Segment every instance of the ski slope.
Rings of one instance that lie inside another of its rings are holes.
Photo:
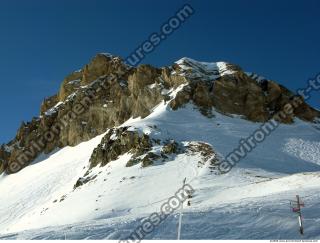
[[[99,143],[103,135],[74,147],[67,147],[47,156],[43,156],[31,165],[14,175],[1,175],[0,180],[1,201],[0,206],[0,239],[118,239],[127,237],[139,224],[143,218],[154,212],[159,212],[161,205],[182,186],[182,180],[186,177],[189,184],[196,190],[190,207],[185,207],[182,228],[182,239],[299,239],[297,216],[290,211],[289,200],[294,200],[296,194],[300,195],[307,205],[303,210],[305,229],[304,239],[313,239],[320,238],[319,222],[320,218],[320,133],[312,124],[297,120],[291,125],[281,124],[269,137],[227,174],[215,176],[206,166],[198,169],[199,154],[182,154],[170,157],[168,161],[144,168],[139,164],[132,167],[124,167],[132,155],[125,154],[106,166],[93,168],[91,175],[97,178],[74,190],[73,187],[79,177],[82,177],[88,168],[89,159],[93,150]],[[173,112],[165,103],[161,103],[144,119],[131,119],[121,126],[130,126],[148,134],[153,138],[162,140],[171,139],[184,143],[200,141],[211,144],[219,156],[225,156],[238,146],[240,139],[249,136],[260,124],[241,119],[236,116],[226,116],[214,111],[214,118],[206,118],[192,104]],[[174,213],[150,234],[146,239],[175,239],[178,219]]]

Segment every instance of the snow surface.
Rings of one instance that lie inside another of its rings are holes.
[[[215,175],[206,167],[198,168],[199,154],[182,154],[171,157],[168,161],[144,168],[139,164],[131,167],[124,167],[132,155],[125,154],[104,167],[95,167],[89,175],[98,176],[88,183],[74,190],[73,187],[78,178],[82,177],[88,168],[89,159],[93,150],[99,143],[103,135],[74,147],[66,147],[34,163],[17,174],[0,176],[1,203],[0,208],[0,239],[118,239],[127,237],[140,223],[143,218],[154,212],[159,212],[161,205],[181,187],[183,178],[196,190],[190,207],[185,207],[182,225],[182,239],[307,239],[320,238],[319,222],[320,218],[320,132],[311,124],[296,120],[293,125],[280,125],[269,137],[227,174]],[[199,141],[209,143],[221,156],[225,156],[239,145],[239,140],[252,134],[261,124],[247,121],[234,116],[225,116],[213,110],[214,118],[206,118],[191,104],[175,111],[170,110],[166,103],[161,102],[148,117],[131,119],[122,125],[149,134],[152,138],[164,140],[171,139],[184,143]],[[146,239],[175,239],[178,218],[174,213],[150,234]],[[302,212],[304,216],[305,234],[302,238],[298,232],[298,224],[296,215],[290,211],[289,200],[293,200],[298,193],[306,203]],[[171,97],[184,87],[180,86],[178,90],[171,92]]]
[[[190,58],[185,57],[175,62],[180,68],[181,70],[178,75],[185,76],[186,76],[193,79],[201,78],[203,80],[211,81],[225,75],[230,75],[236,72],[228,68],[228,63],[224,62],[211,62],[213,63],[205,62],[201,62],[194,60]],[[172,74],[176,74],[176,71],[172,71],[175,72]]]
[[[68,84],[73,85],[79,84],[81,81],[81,79],[75,79],[77,80],[72,80],[68,82]]]
[[[49,109],[44,113],[46,116],[50,116],[58,111],[59,107],[64,104],[64,103],[60,101],[60,103],[59,101],[56,105]]]

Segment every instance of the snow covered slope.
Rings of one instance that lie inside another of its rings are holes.
[[[305,226],[305,238],[320,238],[320,231],[318,227],[320,215],[320,133],[312,124],[297,120],[291,125],[281,124],[269,137],[227,174],[217,175],[211,172],[208,166],[198,167],[198,162],[202,157],[198,154],[182,154],[170,157],[168,161],[144,168],[140,164],[130,167],[125,166],[131,155],[127,153],[104,167],[97,167],[92,170],[91,174],[95,179],[77,189],[72,188],[77,180],[87,171],[92,150],[100,143],[102,135],[74,147],[66,147],[48,156],[41,158],[17,174],[0,176],[1,201],[0,206],[0,239],[115,239],[124,238],[131,233],[144,217],[154,212],[159,212],[161,204],[173,195],[181,186],[183,178],[196,190],[190,207],[184,208],[182,239],[258,239],[301,238],[299,234],[296,215],[290,211],[289,202],[298,194],[305,199],[306,206],[303,210]],[[261,125],[231,116],[225,116],[213,111],[214,118],[206,118],[192,104],[173,112],[163,101],[146,119],[131,119],[121,126],[130,126],[150,135],[154,139],[174,139],[182,143],[203,142],[210,144],[223,157],[238,146],[239,140],[248,136]],[[176,239],[177,216],[173,214],[146,238],[153,239]]]
[[[224,62],[201,62],[190,58],[185,57],[175,62],[178,65],[179,69],[178,75],[183,76],[187,76],[188,78],[195,79],[199,79],[209,81],[215,80],[220,77],[226,75],[230,75],[234,73],[239,69],[234,65]],[[176,71],[173,71],[173,74],[176,74]]]

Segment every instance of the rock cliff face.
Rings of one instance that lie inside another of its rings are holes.
[[[132,117],[146,117],[156,105],[163,101],[170,102],[170,107],[174,110],[190,102],[194,103],[204,115],[211,117],[212,107],[224,114],[238,114],[249,120],[256,122],[263,122],[269,120],[289,102],[295,95],[284,87],[271,80],[257,80],[242,71],[240,67],[222,62],[212,63],[198,62],[188,58],[183,58],[170,67],[156,68],[149,65],[141,65],[137,68],[128,66],[118,57],[107,54],[99,54],[88,64],[78,71],[72,73],[65,78],[58,93],[44,100],[40,109],[40,116],[27,123],[22,124],[13,140],[9,143],[0,147],[0,172],[15,173],[26,166],[42,153],[49,153],[56,149],[66,146],[75,146],[81,142],[86,141],[112,128],[121,124]],[[140,144],[148,145],[148,139],[126,131],[119,141],[111,142],[110,137],[103,140],[101,144],[111,145],[106,150],[98,149],[94,152],[92,159],[92,166],[102,163],[104,164],[125,151],[132,149],[140,150]],[[290,117],[281,118],[281,122],[292,123],[294,116],[309,122],[320,116],[319,112],[302,101]],[[169,93],[175,89],[180,90],[174,96]],[[151,160],[156,158],[150,154]]]
[[[179,61],[174,73],[176,75],[187,77],[189,85],[180,92],[172,103],[172,108],[175,109],[191,100],[200,107],[204,114],[208,113],[212,107],[221,112],[227,114],[235,114],[240,115],[249,120],[257,122],[264,122],[274,117],[277,113],[283,109],[284,105],[288,104],[296,95],[284,87],[273,81],[264,79],[260,80],[254,79],[249,75],[242,71],[238,66],[222,63],[211,64],[198,62],[186,58]],[[312,121],[319,116],[319,112],[311,107],[301,100],[298,107],[294,109],[292,116],[281,119],[281,122],[289,123],[293,122],[294,116],[306,121]]]

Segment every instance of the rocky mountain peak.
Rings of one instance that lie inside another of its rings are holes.
[[[238,66],[224,62],[201,62],[188,58],[182,58],[169,67],[157,68],[146,64],[136,67],[127,66],[121,58],[110,54],[98,54],[86,65],[81,69],[70,74],[64,79],[58,93],[44,100],[40,110],[40,117],[34,119],[30,122],[22,124],[15,138],[8,144],[0,148],[0,173],[5,170],[9,173],[13,173],[25,167],[42,153],[49,153],[58,148],[73,146],[93,138],[109,129],[122,124],[130,118],[140,117],[144,118],[152,112],[153,108],[162,102],[166,102],[174,111],[190,103],[194,104],[204,116],[211,117],[213,109],[224,114],[237,114],[248,120],[256,122],[264,122],[270,119],[287,103],[296,96],[284,87],[271,80],[257,78],[256,76],[245,72]],[[294,109],[293,115],[280,119],[281,122],[292,123],[295,117],[312,122],[320,113],[302,101],[300,105]],[[11,168],[14,163],[20,164],[15,170]]]

